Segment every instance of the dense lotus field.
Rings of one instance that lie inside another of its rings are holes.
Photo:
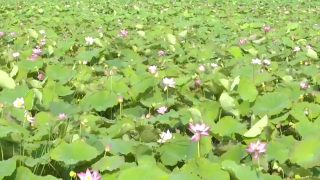
[[[0,179],[9,180],[207,180],[287,180],[296,179],[313,180],[320,179],[320,72],[318,52],[320,52],[320,1],[239,1],[190,0],[110,1],[92,0],[72,1],[50,0],[37,1],[33,0],[19,1],[1,1],[0,45]]]

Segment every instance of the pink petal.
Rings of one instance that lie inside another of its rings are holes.
[[[91,173],[89,169],[87,168],[86,172],[86,176],[91,176]]]
[[[255,145],[257,145],[253,142],[252,141],[249,145],[250,148],[254,149]]]
[[[77,177],[78,176],[80,180],[85,180],[86,176],[85,178],[86,174],[82,172],[79,173],[77,173]]]
[[[209,136],[208,132],[201,132],[200,134],[204,136]]]
[[[260,144],[257,146],[257,149],[262,150],[260,149],[264,149],[267,143],[265,142]]]
[[[255,161],[258,157],[258,153],[255,153],[254,157]]]
[[[211,127],[212,126],[208,126],[202,131],[208,131]]]
[[[256,145],[259,146],[261,142],[259,141],[261,140],[257,140],[257,141]]]
[[[266,149],[263,149],[259,150],[259,153],[262,153],[266,152]]]
[[[93,178],[96,178],[98,174],[98,171],[97,170],[92,173]]]
[[[196,130],[195,126],[191,123],[189,123],[189,129],[190,131],[195,133],[196,131]]]
[[[197,134],[195,134],[190,138],[191,142],[192,140],[197,141],[199,141],[200,137],[199,134],[195,133]]]
[[[254,149],[250,148],[247,148],[246,151],[251,153],[254,152]]]
[[[206,126],[206,124],[204,123],[200,124],[199,125],[199,130],[204,131],[204,130]]]

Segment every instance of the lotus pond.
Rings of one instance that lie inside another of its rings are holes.
[[[319,90],[320,76],[319,62],[320,40],[320,2],[303,0],[295,1],[232,1],[198,0],[102,1],[96,0],[68,1],[50,0],[36,1],[32,0],[20,1],[1,1],[0,48],[0,179],[9,180],[210,180],[243,180],[320,179],[320,94]]]

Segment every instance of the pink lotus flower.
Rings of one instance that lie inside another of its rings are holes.
[[[158,53],[159,56],[163,56],[165,53],[163,50],[159,50]]]
[[[4,36],[5,33],[0,31],[0,36]]]
[[[128,31],[124,30],[126,29],[121,29],[118,35],[118,37],[126,37],[128,35]]]
[[[189,130],[195,134],[190,138],[191,142],[192,140],[197,141],[199,141],[200,137],[203,136],[209,136],[208,131],[211,127],[210,126],[206,126],[206,124],[204,123],[197,123],[194,127],[193,123],[189,123]]]
[[[41,80],[42,80],[44,75],[42,74],[44,73],[39,73],[38,75],[38,79]]]
[[[312,49],[313,48],[309,45],[306,45],[307,50],[308,49]]]
[[[153,65],[151,66],[150,67],[149,65],[148,70],[151,74],[155,74],[157,71],[157,66]]]
[[[111,145],[109,143],[107,146],[106,144],[105,151],[105,152],[109,152],[111,148]]]
[[[195,85],[200,86],[201,85],[201,81],[198,79],[196,80],[195,81]]]
[[[159,108],[158,107],[157,111],[159,114],[163,114],[167,111],[167,107],[163,106]]]
[[[239,42],[240,44],[244,44],[248,41],[247,40],[245,37],[244,39],[240,39]]]
[[[254,159],[257,159],[259,155],[260,154],[265,153],[263,152],[267,152],[266,151],[265,147],[267,143],[266,142],[262,143],[260,141],[259,139],[256,143],[252,142],[250,143],[248,148],[245,150],[250,153],[254,153]]]
[[[32,50],[34,54],[36,54],[40,55],[42,52],[42,50],[37,48],[35,48]]]
[[[33,53],[34,54],[30,54],[32,55],[26,60],[35,60],[38,56],[38,55]]]
[[[90,170],[88,168],[85,173],[83,172],[78,173],[77,176],[78,176],[80,180],[100,180],[101,178],[101,176],[98,176],[98,171],[95,171],[91,174]]]
[[[306,82],[300,82],[300,89],[307,89],[308,87],[308,83]]]
[[[59,115],[58,116],[60,120],[68,118],[67,117],[67,115],[63,113],[59,113]]]
[[[46,39],[41,39],[39,44],[41,45],[45,45],[46,43]]]
[[[267,32],[271,30],[271,27],[269,26],[264,26],[263,28],[265,32]]]
[[[124,102],[123,101],[123,97],[120,93],[117,98],[117,101],[120,103]]]

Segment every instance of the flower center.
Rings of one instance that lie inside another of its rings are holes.
[[[86,176],[86,180],[91,180],[92,179],[91,176]]]

